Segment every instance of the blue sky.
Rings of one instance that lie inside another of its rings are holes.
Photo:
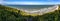
[[[60,0],[3,0],[3,3],[1,0],[0,2],[4,4],[13,4],[16,5],[14,4],[21,5],[49,5],[56,4],[60,4]]]

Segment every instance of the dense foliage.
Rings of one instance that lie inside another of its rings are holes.
[[[34,17],[29,15],[30,16],[25,16],[21,15],[21,11],[16,9],[11,8],[4,6],[0,5],[0,21],[60,21],[60,10],[57,10],[53,12],[50,12],[40,16],[41,15],[35,16]]]

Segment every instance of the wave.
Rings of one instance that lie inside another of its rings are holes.
[[[24,9],[26,10],[22,9],[18,9],[25,12],[28,14],[34,14],[43,15],[45,13],[52,12],[56,10],[58,10],[58,5],[54,6],[51,7],[45,8],[38,10],[31,11]]]

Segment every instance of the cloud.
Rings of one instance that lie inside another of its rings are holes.
[[[3,4],[3,0],[0,0],[0,4]]]
[[[2,2],[2,0],[0,0],[0,5]]]
[[[26,5],[37,4],[41,4],[43,3],[33,2],[6,2],[3,4],[15,4]]]
[[[49,5],[56,4],[60,4],[59,2],[4,2],[4,4],[8,4],[19,5]]]

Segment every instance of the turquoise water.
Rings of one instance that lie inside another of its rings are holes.
[[[6,5],[9,6],[18,8],[25,9],[37,9],[46,8],[54,6],[55,5]]]

